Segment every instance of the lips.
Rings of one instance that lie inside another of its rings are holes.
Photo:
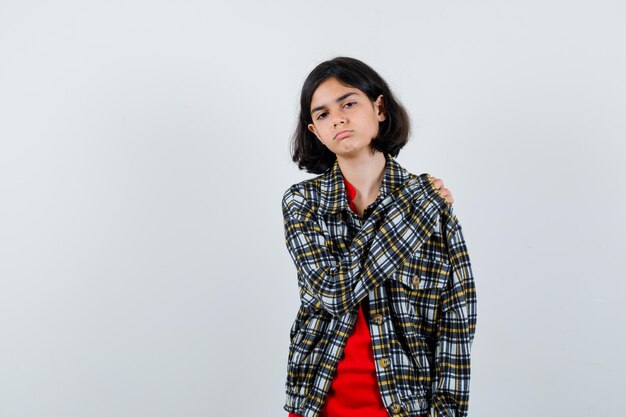
[[[340,139],[350,135],[353,132],[350,130],[341,130],[335,135],[335,139]]]

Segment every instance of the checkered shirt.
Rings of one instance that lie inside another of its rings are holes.
[[[431,417],[467,417],[470,382],[470,353],[476,326],[476,291],[469,257],[461,226],[451,206],[438,194],[427,173],[418,176],[408,171],[386,152],[385,172],[377,199],[366,208],[362,218],[349,208],[341,171],[337,162],[321,175],[295,184],[285,191],[282,200],[286,246],[296,268],[301,305],[291,328],[287,368],[285,410],[306,417],[318,417],[327,395],[345,344],[355,324],[360,303],[364,303],[368,316],[377,377],[381,398],[390,416],[405,417],[424,415]]]

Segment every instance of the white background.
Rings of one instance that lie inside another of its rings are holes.
[[[443,179],[455,196],[454,208],[464,230],[477,286],[478,326],[473,347],[470,415],[483,417],[619,415],[623,410],[624,362],[625,220],[626,7],[621,1],[294,1],[213,3],[209,1],[0,1],[0,417],[286,416],[283,404],[290,327],[299,305],[295,270],[284,244],[280,198],[289,185],[312,176],[299,171],[289,156],[289,140],[296,123],[299,93],[305,77],[319,62],[342,54],[364,60],[385,78],[411,114],[414,135],[397,160],[412,173],[428,172]]]

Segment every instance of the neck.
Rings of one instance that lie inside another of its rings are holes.
[[[353,185],[357,191],[357,196],[360,195],[365,198],[368,196],[377,196],[381,186],[384,175],[386,161],[385,156],[382,152],[376,151],[373,155],[368,152],[355,157],[348,158],[337,156],[339,166],[343,175],[349,183]]]

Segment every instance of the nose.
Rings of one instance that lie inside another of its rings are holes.
[[[337,127],[337,126],[340,122],[341,124],[345,123],[344,117],[342,115],[338,115],[334,117],[333,122],[333,127]]]

